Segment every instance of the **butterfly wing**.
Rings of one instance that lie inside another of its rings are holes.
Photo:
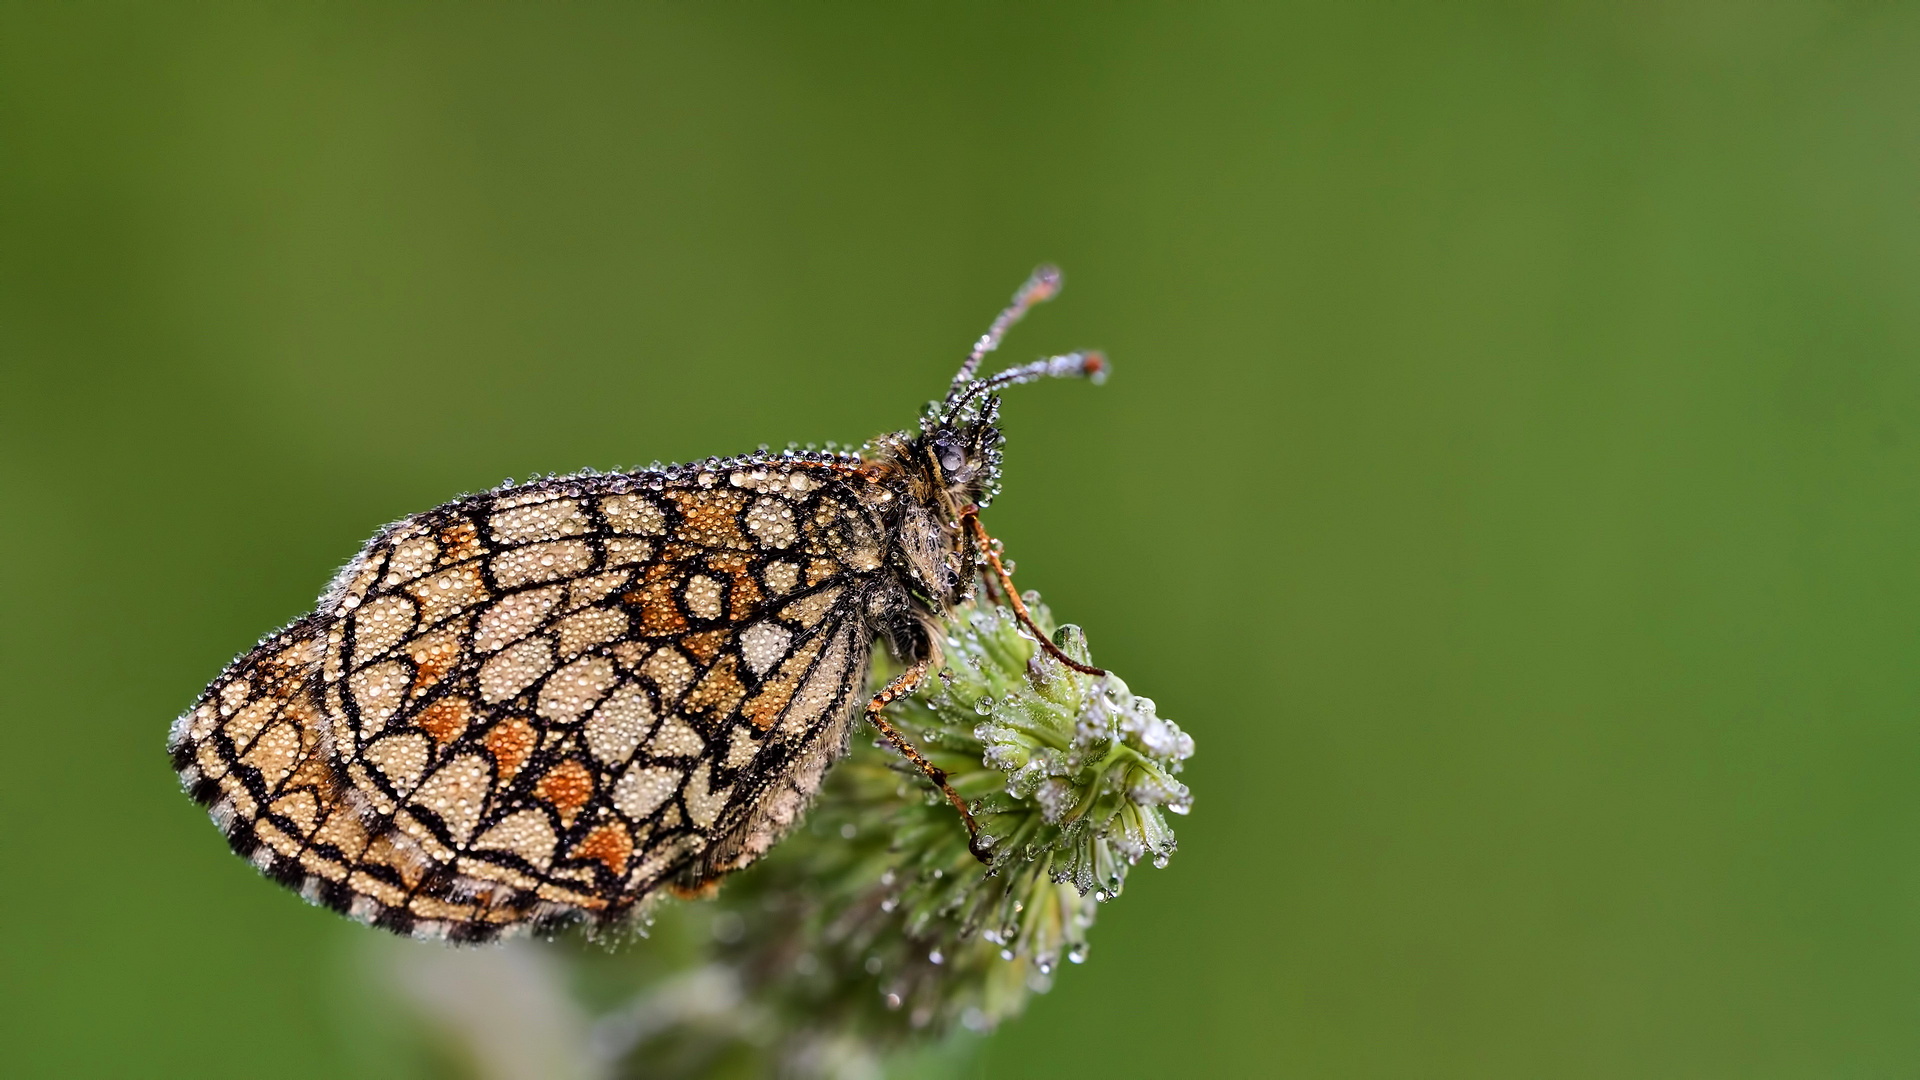
[[[317,611],[235,662],[175,727],[174,762],[242,854],[314,900],[402,932],[480,940],[519,926],[579,918],[614,920],[663,883],[701,880],[751,862],[794,822],[843,744],[864,683],[871,639],[862,606],[882,566],[887,524],[877,492],[839,464],[783,461],[726,463],[683,473],[571,477],[469,497],[388,527],[342,573]]]

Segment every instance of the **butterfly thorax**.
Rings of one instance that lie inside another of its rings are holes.
[[[961,520],[964,509],[980,504],[997,485],[1000,432],[989,423],[979,422],[965,425],[931,425],[916,437],[901,432],[874,441],[867,449],[868,463],[862,471],[877,482],[888,503],[889,578],[869,604],[869,618],[875,632],[905,661],[931,659],[937,651],[931,625],[970,593],[976,572],[973,549]]]

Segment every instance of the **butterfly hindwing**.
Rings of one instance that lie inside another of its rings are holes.
[[[386,528],[338,578],[317,612],[235,662],[177,727],[175,758],[205,802],[231,809],[231,836],[247,835],[254,861],[326,904],[400,930],[481,939],[522,924],[580,916],[610,920],[665,882],[699,880],[748,863],[793,823],[843,744],[864,683],[871,638],[859,605],[881,560],[885,521],[856,475],[824,463],[760,463],[746,467],[556,479],[462,499]]]

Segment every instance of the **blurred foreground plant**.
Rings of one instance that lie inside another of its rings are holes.
[[[981,601],[956,610],[945,624],[944,664],[918,693],[889,706],[889,717],[969,800],[994,852],[990,868],[973,859],[953,809],[908,764],[859,730],[851,756],[831,769],[807,821],[758,863],[728,879],[713,902],[658,904],[635,929],[650,942],[614,948],[576,938],[506,946],[549,955],[523,962],[433,946],[398,945],[398,985],[470,1073],[483,1076],[698,1077],[721,1075],[878,1076],[888,1059],[931,1046],[926,1065],[960,1060],[968,1032],[985,1032],[1022,1009],[1030,993],[1047,991],[1060,961],[1083,962],[1097,903],[1120,895],[1129,869],[1143,857],[1163,866],[1176,847],[1165,812],[1186,813],[1192,798],[1176,777],[1193,741],[1115,676],[1082,675],[1050,658],[1008,611]],[[501,994],[554,998],[533,1012],[569,1031],[528,1032],[525,1041],[545,1047],[526,1068],[497,1046],[517,1009],[484,1005]],[[1075,625],[1055,628],[1048,610],[1029,592],[1033,618],[1070,657],[1090,663],[1085,636]]]

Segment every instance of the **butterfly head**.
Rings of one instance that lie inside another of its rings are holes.
[[[1085,378],[1097,384],[1103,382],[1111,367],[1098,351],[1077,351],[1009,368],[990,377],[958,379],[944,400],[931,403],[923,419],[919,440],[936,484],[946,489],[953,506],[988,506],[1000,489],[1003,436],[997,424],[1002,389],[1044,378]]]

